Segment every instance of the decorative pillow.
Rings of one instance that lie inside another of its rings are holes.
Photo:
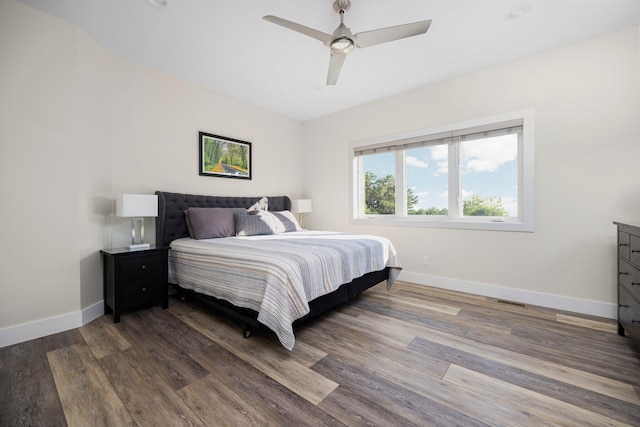
[[[299,231],[303,230],[299,225],[294,215],[289,211],[283,211],[270,212],[266,211],[258,211],[255,215],[252,211],[253,216],[265,216],[272,217],[275,224],[276,233],[283,233],[288,232]]]
[[[227,237],[235,235],[235,226],[234,213],[246,214],[246,208],[193,208],[188,208],[187,215],[191,223],[193,234],[193,238],[198,239],[205,239],[212,238]]]
[[[236,235],[239,236],[268,235],[276,234],[276,227],[272,217],[263,215],[250,215],[239,213],[235,213],[235,219]]]
[[[298,223],[294,215],[290,211],[284,210],[286,211],[271,212],[276,218],[275,222],[276,224],[276,229],[280,232],[286,232],[301,231],[303,230]]]
[[[261,199],[251,206],[251,207],[247,208],[247,212],[253,212],[261,210],[267,211],[268,209],[268,198],[266,197],[262,197]]]

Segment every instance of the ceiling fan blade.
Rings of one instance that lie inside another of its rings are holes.
[[[331,52],[330,61],[326,85],[335,85],[337,81],[339,75],[343,64],[346,58],[346,54],[340,54]]]
[[[331,35],[314,29],[285,19],[270,15],[267,15],[262,18],[267,21],[284,27],[308,36],[318,40],[326,44],[330,43],[332,39]]]
[[[356,47],[361,48],[368,47],[400,39],[414,36],[426,33],[431,24],[431,20],[417,22],[379,29],[359,33],[354,35],[353,38]]]

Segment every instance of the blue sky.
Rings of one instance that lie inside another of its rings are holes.
[[[494,197],[502,197],[503,204],[511,216],[517,216],[517,184],[518,180],[517,167],[517,134],[462,142],[460,151],[462,176],[461,184],[463,199],[468,201],[474,194],[483,198]],[[448,170],[448,147],[444,145],[433,146],[416,148],[406,151],[405,156],[407,185],[419,196],[418,209],[432,207],[447,208]],[[395,173],[395,152],[364,156],[363,163],[365,170],[370,170],[380,177]]]

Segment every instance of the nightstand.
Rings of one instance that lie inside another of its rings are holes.
[[[163,308],[168,308],[168,255],[169,247],[158,247],[153,244],[149,249],[133,250],[125,248],[100,250],[103,258],[104,280],[104,304],[105,314],[113,313],[113,323],[119,323],[121,311],[161,302]]]

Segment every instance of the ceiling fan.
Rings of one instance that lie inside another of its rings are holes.
[[[430,26],[432,20],[427,20],[353,34],[344,23],[344,15],[350,8],[351,4],[350,0],[335,0],[333,7],[340,17],[340,24],[331,35],[300,24],[271,15],[263,16],[265,20],[319,40],[331,49],[329,68],[326,85],[335,85],[347,54],[355,48],[363,48],[417,35],[426,33]]]

